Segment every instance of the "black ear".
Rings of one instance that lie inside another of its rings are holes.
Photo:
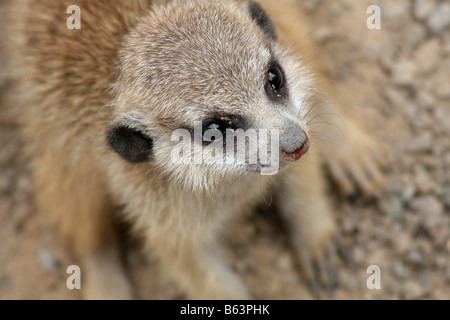
[[[106,134],[107,142],[112,149],[124,159],[132,163],[139,163],[151,160],[153,144],[152,139],[144,136],[142,133],[122,124],[111,124],[107,130]]]
[[[250,14],[252,18],[263,30],[269,37],[270,39],[275,40],[277,37],[273,24],[264,10],[261,6],[261,5],[253,1],[248,1],[248,9]]]

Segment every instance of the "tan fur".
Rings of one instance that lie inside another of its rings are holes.
[[[131,291],[117,253],[113,222],[118,206],[124,207],[123,216],[132,221],[136,232],[145,236],[148,247],[166,264],[189,297],[209,299],[250,298],[247,289],[222,259],[218,237],[226,223],[259,202],[273,185],[279,190],[280,210],[289,223],[295,250],[308,278],[315,277],[311,268],[313,261],[321,261],[329,248],[336,231],[331,209],[326,196],[321,160],[323,156],[338,182],[349,192],[355,184],[368,193],[375,190],[381,178],[376,161],[359,161],[360,155],[376,145],[365,135],[361,136],[355,125],[349,123],[351,141],[330,151],[321,150],[314,140],[309,154],[274,177],[265,177],[239,169],[175,167],[169,162],[170,133],[185,123],[189,124],[216,102],[219,111],[241,112],[244,108],[253,123],[263,124],[269,128],[281,128],[286,118],[294,118],[286,111],[274,112],[273,106],[263,101],[263,90],[256,84],[266,65],[256,63],[268,54],[262,43],[264,34],[249,18],[239,1],[175,1],[171,3],[133,0],[125,1],[41,1],[19,0],[11,5],[16,22],[11,27],[14,43],[11,48],[14,72],[21,85],[17,95],[17,116],[23,123],[23,134],[32,163],[37,205],[57,226],[83,263],[89,275],[84,293],[86,298],[131,298]],[[285,66],[300,106],[318,91],[332,91],[318,87],[313,76],[320,68],[320,61],[303,59],[315,50],[308,36],[307,21],[294,1],[260,1],[275,24],[280,41],[273,45]],[[135,164],[127,163],[107,147],[104,130],[114,121],[120,121],[156,135],[154,162]],[[82,30],[66,29],[66,8],[73,3],[82,9]],[[300,108],[300,118],[291,120],[306,130],[308,109]],[[203,65],[194,58],[199,51],[210,63]],[[189,42],[183,43],[183,32],[198,35]],[[370,178],[361,174],[367,166],[375,171]],[[164,44],[156,50],[153,46],[168,40],[173,40],[171,48]],[[310,131],[326,131],[327,127],[311,125]],[[199,108],[182,108],[186,100]],[[340,176],[348,170],[356,180]],[[218,20],[227,28],[212,28]],[[203,21],[194,20],[197,13],[202,13]],[[349,169],[347,159],[354,157],[353,164]],[[180,66],[172,67],[175,61],[184,61]],[[177,30],[177,24],[187,29]],[[227,47],[234,49],[225,53]]]

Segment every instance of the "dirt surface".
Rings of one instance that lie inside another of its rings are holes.
[[[316,24],[314,32],[305,36],[313,37],[322,44],[322,53],[328,63],[329,74],[339,88],[340,99],[365,121],[366,126],[384,143],[390,155],[387,185],[378,201],[349,200],[333,195],[341,237],[339,265],[340,285],[334,295],[334,299],[450,299],[450,2],[437,0],[309,1],[303,2]],[[66,289],[66,267],[77,263],[66,246],[59,240],[43,214],[37,212],[34,205],[26,161],[20,156],[22,142],[17,138],[17,126],[0,111],[0,299],[80,299],[80,291]],[[313,299],[302,278],[296,270],[284,233],[273,214],[269,211],[253,216],[235,228],[228,256],[233,267],[243,278],[254,296],[261,299]],[[173,299],[182,297],[157,260],[143,254],[137,239],[126,243],[126,263],[140,299]],[[368,6],[373,4],[381,7],[381,29],[369,30],[366,25]],[[379,266],[381,273],[381,289],[369,290],[365,284],[369,276],[366,271],[371,264]],[[0,93],[8,91],[9,81],[5,74],[0,73]],[[0,95],[0,108],[15,104]],[[0,54],[0,65],[5,63]]]

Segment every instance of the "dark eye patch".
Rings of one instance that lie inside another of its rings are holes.
[[[261,5],[253,1],[249,1],[248,4],[249,14],[250,12],[251,17],[261,28],[269,37],[272,41],[277,39],[277,35],[272,23],[270,19],[264,10],[261,6]]]
[[[240,115],[231,114],[225,113],[215,112],[210,115],[203,120],[202,123],[203,130],[214,128],[223,131],[227,129],[231,129],[235,130],[240,129],[246,130],[247,126],[247,123],[244,118]]]
[[[211,119],[211,120],[205,123],[202,127],[202,131],[203,141],[206,142],[210,142],[223,139],[225,136],[227,128],[228,129],[230,129],[229,125],[227,122],[216,119]]]
[[[244,131],[248,129],[248,122],[243,116],[224,112],[220,112],[215,111],[204,117],[201,123],[201,131],[192,124],[188,124],[186,123],[179,127],[179,129],[184,129],[189,131],[193,139],[200,139],[205,146],[216,139],[210,141],[209,137],[212,135],[216,135],[221,136],[225,138],[226,131],[230,129],[235,130],[240,129],[244,130]],[[206,131],[209,133],[205,136]]]
[[[211,142],[216,140],[214,139],[207,139],[213,135],[221,136],[225,138],[227,130],[235,130],[242,129],[244,132],[250,128],[249,123],[247,119],[241,115],[218,111],[213,111],[205,116],[201,121],[201,126],[196,127],[197,124],[193,123],[184,123],[179,126],[178,125],[178,129],[183,129],[189,131],[191,135],[192,139],[200,139],[196,141],[201,141],[203,145],[207,145]],[[205,132],[209,130],[208,134],[207,134],[205,138]],[[211,109],[216,110],[215,106]],[[224,143],[227,141],[224,139]]]
[[[222,135],[225,144],[226,131],[230,129],[233,130],[241,129],[245,131],[247,128],[247,123],[243,117],[239,115],[228,114],[224,113],[213,113],[202,122],[203,136],[207,130],[210,130],[210,133],[217,130]]]

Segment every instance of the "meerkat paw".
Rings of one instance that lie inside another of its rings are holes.
[[[131,286],[120,260],[117,250],[111,248],[104,252],[93,254],[86,256],[82,259],[83,265],[82,273],[83,277],[82,289],[83,299],[90,300],[127,300],[132,299],[132,293]]]
[[[295,252],[299,266],[305,277],[306,282],[315,298],[332,297],[335,290],[338,285],[338,270],[336,254],[338,246],[338,237],[336,233],[336,228],[331,224],[327,226],[321,223],[316,224],[308,224],[304,229],[308,228],[308,230],[300,230],[294,237],[294,242]]]
[[[333,181],[341,188],[342,192],[345,196],[351,196],[359,192],[366,196],[377,196],[385,181],[385,176],[383,169],[387,162],[386,150],[375,140],[353,123],[348,123],[345,138],[342,143],[337,143],[336,147],[328,148],[324,151],[325,159],[327,165]]]
[[[325,290],[327,297],[333,297],[334,292],[338,285],[338,270],[336,258],[337,237],[334,237],[326,242],[328,243],[322,247],[316,249],[311,252],[305,248],[300,250],[298,253],[301,266],[304,269],[307,276],[306,280],[309,287],[314,296],[319,299],[324,298],[324,294],[322,292]]]

